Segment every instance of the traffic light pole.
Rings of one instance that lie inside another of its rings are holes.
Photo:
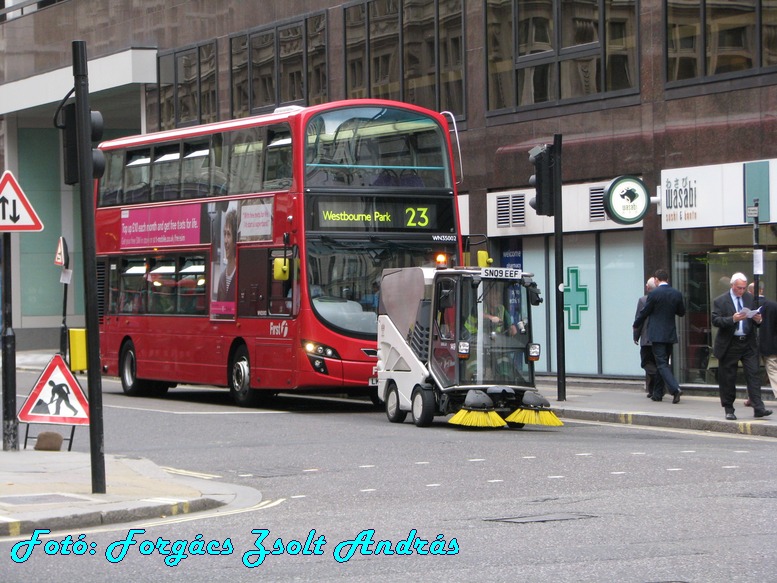
[[[73,41],[72,45],[75,94],[79,180],[81,207],[85,302],[85,318],[87,334],[87,370],[92,487],[92,493],[106,493],[102,395],[99,341],[96,255],[94,205],[94,167],[92,155],[92,120],[89,99],[86,46],[84,41]]]
[[[554,135],[553,156],[554,163],[551,170],[553,174],[554,226],[555,276],[556,288],[556,325],[557,369],[557,400],[566,401],[565,341],[564,292],[563,238],[562,183],[561,163],[562,159],[562,137],[559,133]]]

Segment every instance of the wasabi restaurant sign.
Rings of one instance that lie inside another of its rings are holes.
[[[647,212],[650,204],[650,198],[644,184],[640,179],[630,176],[619,176],[610,182],[604,190],[604,201],[605,211],[612,220],[620,224],[630,225],[641,221]]]
[[[777,193],[777,160],[744,162],[663,170],[661,174],[661,212],[663,229],[736,226],[748,224],[753,219],[747,217],[747,208],[753,205],[755,197],[759,199],[759,221],[770,222],[771,192]]]

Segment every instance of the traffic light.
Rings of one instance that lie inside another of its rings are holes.
[[[541,146],[536,146],[529,151],[529,159],[535,167],[535,174],[530,177],[529,183],[535,187],[536,195],[529,202],[530,206],[535,209],[538,215],[554,216],[554,195],[555,191],[553,166],[555,162],[553,148],[553,146],[545,145]]]
[[[104,121],[102,115],[99,111],[94,111],[90,110],[90,135],[92,143],[102,141],[104,127]],[[94,179],[103,177],[106,163],[104,153],[97,148],[91,148],[92,168],[92,176]]]
[[[63,130],[63,160],[64,180],[65,184],[72,185],[79,182],[78,136],[77,132],[78,128],[75,101],[62,106],[62,119],[56,124],[58,128]],[[92,143],[102,139],[104,125],[102,116],[99,111],[90,111],[90,116],[86,130]],[[93,147],[90,153],[92,161],[92,178],[101,178],[105,169],[105,158],[103,152]]]

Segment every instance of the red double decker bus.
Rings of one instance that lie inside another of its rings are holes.
[[[380,274],[384,268],[432,265],[441,252],[457,263],[461,254],[450,132],[445,116],[407,104],[380,100],[350,100],[309,107],[282,108],[271,114],[107,141],[100,145],[106,157],[106,172],[97,187],[96,230],[100,307],[100,347],[104,374],[119,376],[126,395],[159,394],[180,383],[228,387],[236,404],[253,406],[264,393],[292,390],[366,392],[374,376]]]

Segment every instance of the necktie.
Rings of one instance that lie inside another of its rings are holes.
[[[738,329],[740,334],[744,334],[744,320],[741,320],[738,324]],[[738,312],[741,312],[743,307],[742,302],[740,297],[737,297],[737,308]]]

